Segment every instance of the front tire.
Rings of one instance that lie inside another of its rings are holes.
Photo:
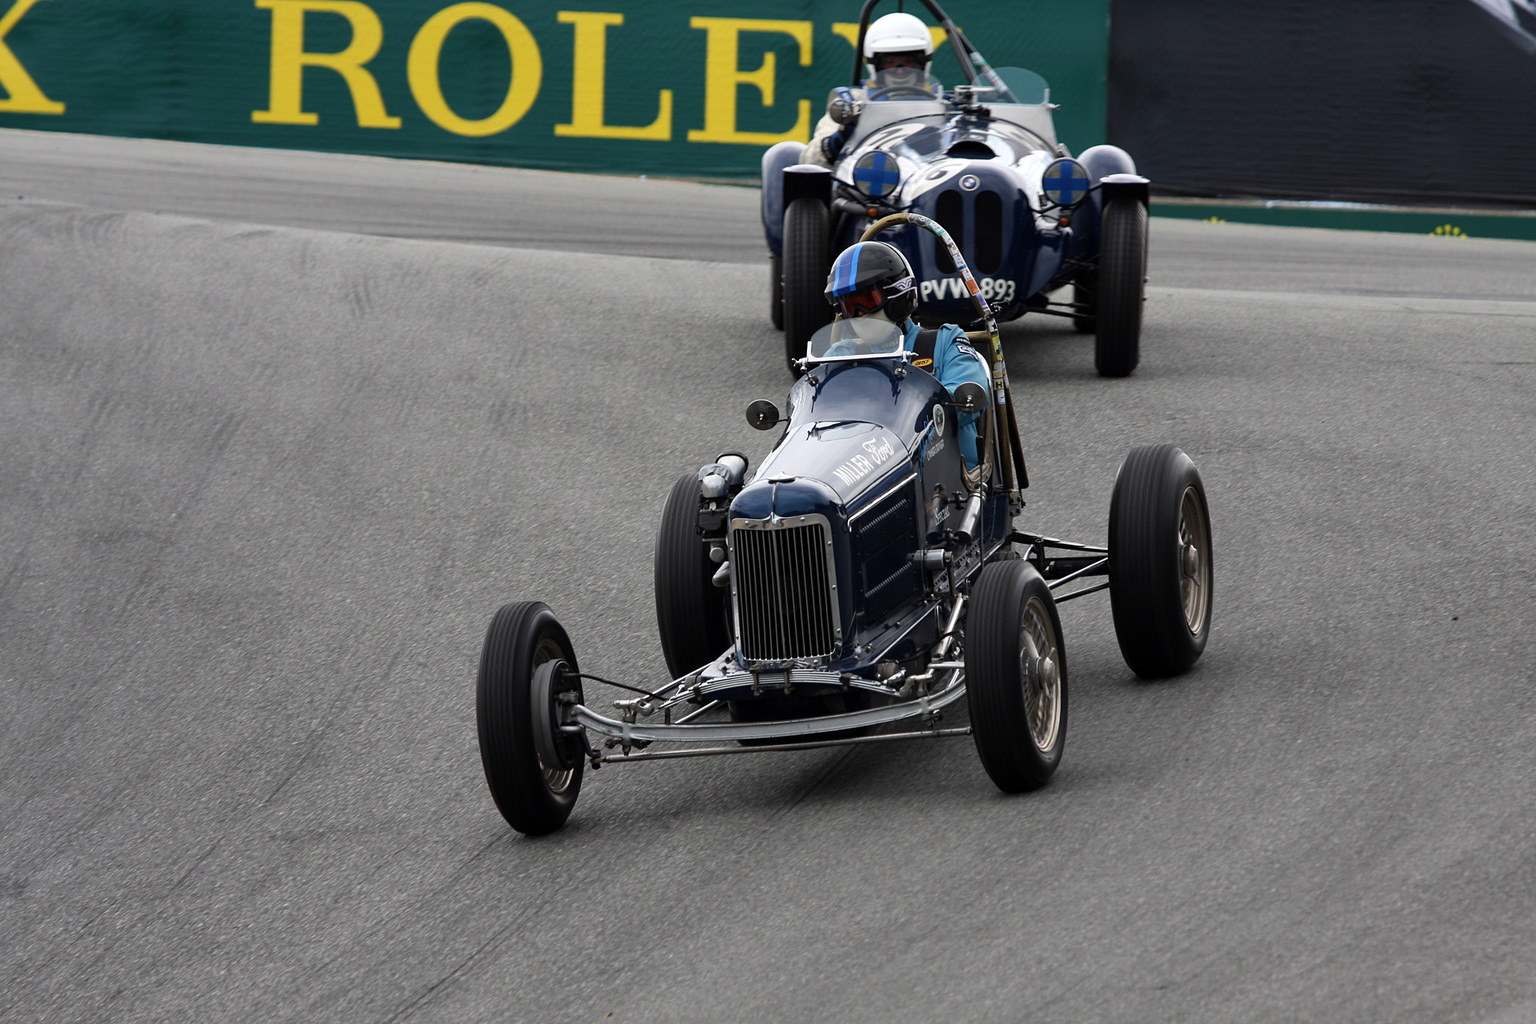
[[[653,568],[655,603],[659,636],[668,669],[674,679],[692,671],[718,657],[731,643],[727,617],[729,593],[711,582],[717,567],[709,558],[708,549],[697,534],[700,486],[696,476],[684,476],[675,484],[665,504],[655,544]]]
[[[1000,789],[1012,793],[1031,791],[1045,786],[1061,761],[1067,725],[1068,675],[1058,613],[1047,584],[1028,562],[1016,560],[990,563],[983,570],[972,591],[965,642],[967,688],[974,741],[986,772]]]
[[[1127,665],[1141,678],[1165,678],[1190,669],[1206,647],[1211,623],[1213,571],[1210,522],[1203,481],[1189,456],[1170,444],[1135,448],[1121,466],[1113,491],[1109,522],[1110,594],[1116,637]]]
[[[1137,198],[1117,197],[1104,202],[1100,231],[1101,247],[1097,276],[1095,365],[1100,377],[1121,377],[1129,375],[1138,365],[1147,259],[1147,210]]]
[[[829,269],[829,212],[826,205],[813,197],[802,197],[793,201],[786,210],[784,224],[782,281],[786,363],[791,373],[798,376],[794,363],[805,356],[807,343],[814,332],[832,320],[833,310],[824,297]]]
[[[477,721],[482,762],[490,791],[502,815],[515,830],[531,836],[554,832],[564,824],[576,803],[583,775],[584,762],[571,737],[556,739],[563,745],[553,763],[540,753],[540,716],[552,716],[557,693],[574,691],[579,702],[581,693],[576,660],[567,634],[546,604],[537,601],[504,605],[494,616],[484,641],[477,683]],[[546,674],[555,667],[561,662],[570,670],[551,685],[535,686],[542,665]]]

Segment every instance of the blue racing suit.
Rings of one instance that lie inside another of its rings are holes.
[[[990,392],[989,364],[986,359],[969,344],[964,331],[956,325],[950,324],[938,328],[931,365],[924,365],[926,359],[914,359],[914,364],[935,376],[951,393],[964,382],[971,381]],[[957,416],[959,447],[967,468],[975,468],[978,464],[978,413]],[[905,345],[908,351],[916,351],[915,344],[921,329],[909,318],[905,323]]]

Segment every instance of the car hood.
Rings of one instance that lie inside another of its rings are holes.
[[[906,461],[911,454],[907,444],[892,431],[872,422],[856,420],[841,420],[792,426],[788,434],[760,466],[753,482],[784,481],[790,478],[808,478],[821,481],[832,488],[845,505],[898,464]],[[775,508],[771,511],[781,515],[799,511]]]

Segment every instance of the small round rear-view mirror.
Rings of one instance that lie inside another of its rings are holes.
[[[759,430],[767,430],[772,428],[780,422],[780,411],[772,401],[764,399],[760,399],[751,403],[746,410],[746,419],[751,426]]]
[[[987,391],[982,387],[970,380],[959,385],[953,393],[953,406],[961,413],[978,413],[987,407],[988,402]]]

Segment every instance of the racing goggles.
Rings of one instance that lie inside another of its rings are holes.
[[[840,299],[840,304],[844,317],[855,318],[877,311],[885,304],[885,298],[883,290],[877,287],[858,293],[846,296]]]
[[[874,312],[882,308],[888,300],[911,290],[914,284],[913,278],[908,276],[884,288],[876,287],[857,293],[842,297],[839,301],[843,315],[848,318],[854,318]]]

